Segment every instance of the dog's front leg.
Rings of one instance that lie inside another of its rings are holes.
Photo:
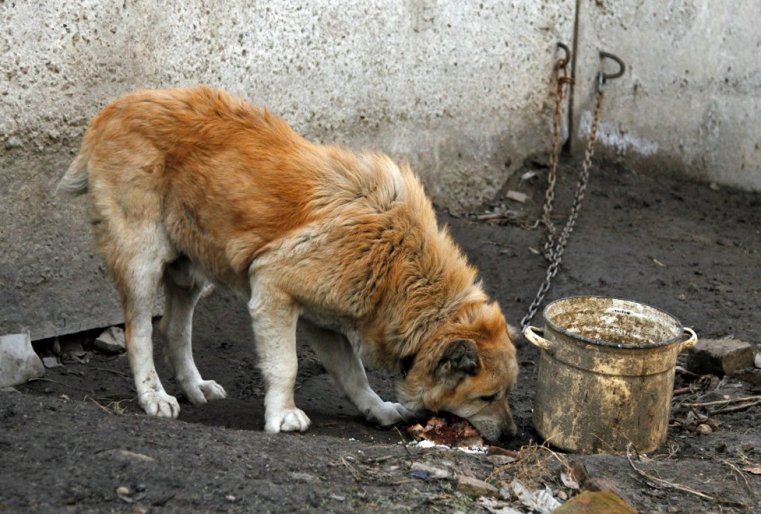
[[[283,431],[305,431],[311,422],[304,412],[295,406],[294,391],[298,363],[296,349],[296,326],[298,318],[298,309],[293,299],[266,280],[251,277],[251,296],[248,306],[252,318],[255,341],[259,357],[259,362],[266,388],[265,399],[265,431],[272,433]]]
[[[308,336],[311,345],[323,365],[344,393],[361,413],[370,421],[376,422],[384,426],[393,425],[414,417],[414,413],[398,403],[385,401],[370,387],[363,363],[345,336],[336,332],[321,328],[308,321],[304,320],[302,325]]]

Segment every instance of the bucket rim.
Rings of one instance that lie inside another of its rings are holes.
[[[595,295],[575,295],[556,299],[549,303],[543,310],[543,314],[544,322],[554,330],[572,339],[592,345],[621,349],[650,349],[663,347],[671,345],[680,341],[684,334],[684,326],[679,319],[664,310],[646,303],[609,296]],[[554,305],[566,301],[575,299],[586,299],[609,300],[630,303],[635,303],[661,313],[674,321],[679,330],[679,334],[672,338],[657,343],[637,344],[625,344],[582,336],[571,332],[561,327],[549,319],[546,312]]]

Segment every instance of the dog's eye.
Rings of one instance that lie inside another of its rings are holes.
[[[491,403],[495,401],[497,397],[497,394],[492,394],[494,395],[484,396],[480,397],[480,400],[485,401],[483,402]]]

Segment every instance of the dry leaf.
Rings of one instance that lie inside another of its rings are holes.
[[[758,467],[748,467],[742,468],[742,470],[752,474],[755,475],[761,475],[761,466],[756,466]]]

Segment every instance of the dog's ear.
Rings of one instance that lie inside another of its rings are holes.
[[[444,376],[458,374],[474,375],[478,373],[480,366],[477,347],[474,341],[468,340],[455,340],[448,343],[446,348],[437,366],[437,373]]]

